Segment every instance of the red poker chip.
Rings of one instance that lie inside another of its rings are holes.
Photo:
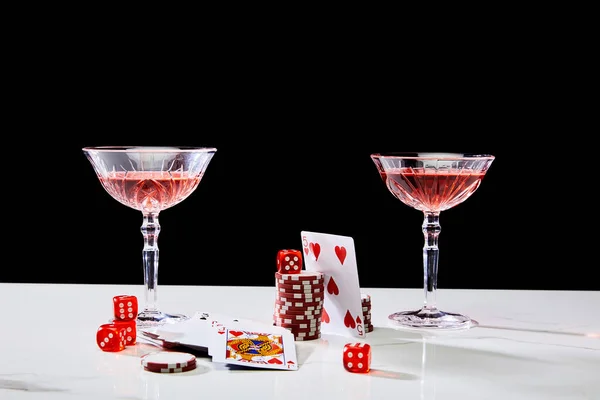
[[[324,287],[316,287],[308,289],[300,289],[284,288],[280,286],[276,286],[276,292],[280,294],[297,294],[301,295],[318,294],[324,294]]]
[[[274,314],[295,315],[308,315],[321,317],[323,309],[320,306],[319,308],[309,307],[309,309],[293,308],[289,308],[281,307],[283,308],[275,307]],[[315,308],[311,310],[310,308]]]
[[[313,286],[324,286],[324,281],[325,283],[324,277],[323,279],[305,280],[292,280],[276,279],[275,282],[276,285],[297,286],[299,286],[303,288],[305,288]]]
[[[361,294],[361,300],[364,304],[364,302],[369,302],[370,304],[371,300],[371,296],[367,294],[363,294],[365,293]]]
[[[153,369],[160,369],[183,368],[196,363],[196,358],[193,354],[182,352],[160,351],[157,352],[149,353],[141,357],[141,363],[143,367]]]
[[[310,298],[297,298],[285,297],[277,295],[275,301],[283,303],[288,303],[283,305],[298,307],[305,305],[323,305],[325,299],[320,297]],[[289,304],[293,302],[295,304]]]
[[[299,299],[293,299],[283,298],[277,297],[275,300],[275,304],[280,306],[289,307],[299,308],[306,307],[317,307],[322,308],[324,304],[324,300],[317,300],[313,301],[312,299],[305,300]]]
[[[295,299],[299,299],[303,301],[317,301],[324,300],[324,293],[317,293],[313,294],[312,292],[310,293],[299,292],[289,293],[277,291],[276,296],[281,298],[294,300]],[[319,298],[321,300],[315,300]]]
[[[273,326],[279,326],[284,328],[295,334],[302,333],[306,335],[310,335],[315,334],[320,331],[320,324],[315,327],[303,328],[279,325],[280,324],[276,324]]]
[[[286,327],[284,328],[301,329],[315,329],[321,325],[321,320],[313,320],[296,322],[290,321],[292,322],[287,322],[283,320],[276,320],[278,321],[274,321],[277,326]]]
[[[322,308],[323,304],[323,300],[313,301],[303,301],[299,299],[292,299],[276,298],[275,303],[277,305],[287,307],[302,308],[309,309],[306,307],[317,307]]]
[[[300,282],[294,283],[282,283],[276,282],[276,287],[279,288],[289,290],[295,290],[304,291],[318,289],[324,289],[325,286],[323,282],[316,284],[301,284]]]
[[[320,328],[321,324],[321,320],[297,321],[282,320],[278,320],[274,319],[274,325],[282,327],[296,329],[313,329]]]
[[[185,367],[175,368],[156,368],[144,367],[144,370],[147,371],[157,373],[174,373],[185,372],[193,370],[197,367],[196,363],[194,362],[195,363],[189,365]]]
[[[316,334],[303,336],[301,335],[294,335],[295,339],[295,341],[308,341],[318,339],[321,337],[321,333],[319,332]]]
[[[274,318],[283,320],[288,319],[294,321],[307,321],[311,320],[320,319],[322,315],[322,313],[308,315],[302,314],[288,314],[280,312],[275,312],[273,315]]]
[[[321,337],[320,333],[319,335],[315,335],[311,337],[295,337],[295,341],[309,341],[319,339]]]
[[[303,281],[320,280],[324,280],[324,274],[320,272],[314,271],[309,271],[303,270],[296,274],[288,274],[277,272],[275,274],[276,279],[281,279],[291,283],[295,281]]]
[[[307,310],[303,308],[286,307],[282,306],[275,306],[275,314],[295,316],[297,315],[316,316],[322,316],[322,308],[317,309],[313,310]]]

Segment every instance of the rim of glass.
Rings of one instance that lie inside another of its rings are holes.
[[[218,150],[214,147],[176,146],[89,146],[81,148],[83,151],[87,151],[120,152],[139,152],[143,153],[147,152],[158,153],[187,152],[214,152]]]
[[[490,154],[466,153],[453,153],[431,152],[384,152],[382,153],[375,153],[371,154],[371,157],[380,158],[396,158],[401,159],[424,160],[475,160],[473,159],[482,160],[492,160],[496,157]]]

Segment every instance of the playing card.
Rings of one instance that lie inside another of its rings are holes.
[[[236,328],[226,329],[224,335],[218,336],[213,350],[212,361],[258,368],[290,370],[298,370],[298,365],[293,334],[287,330],[272,326],[267,330],[249,330]]]
[[[322,313],[321,326],[321,333],[328,333],[356,337],[365,337],[361,295],[355,251],[354,240],[350,237],[330,234],[302,231],[301,235],[303,247],[305,269],[311,271],[317,271],[325,274],[325,295]]]

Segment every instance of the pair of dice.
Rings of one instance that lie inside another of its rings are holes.
[[[278,250],[276,263],[277,267],[277,272],[284,274],[300,274],[302,269],[303,262],[301,250],[289,249]]]
[[[100,349],[107,352],[116,352],[124,350],[128,346],[136,344],[137,332],[136,318],[138,311],[138,302],[136,297],[132,295],[119,295],[113,297],[113,318],[110,323],[102,324],[98,329],[96,335],[96,342]]]
[[[366,343],[346,343],[343,349],[343,364],[345,369],[350,372],[357,373],[367,373],[370,371],[371,357],[371,346]]]

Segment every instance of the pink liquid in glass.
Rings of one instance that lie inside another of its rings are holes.
[[[381,172],[382,178],[393,195],[407,205],[422,211],[439,212],[453,207],[461,203],[471,196],[479,186],[486,171],[474,171],[466,169],[450,170],[441,171],[432,169],[414,168],[398,168]]]
[[[144,212],[157,212],[170,207],[182,201],[190,195],[198,185],[203,175],[197,173],[191,174],[184,171],[167,172],[163,171],[144,171],[128,172],[123,171],[119,172],[112,172],[107,176],[99,177],[102,185],[110,195],[123,204],[137,210]]]

